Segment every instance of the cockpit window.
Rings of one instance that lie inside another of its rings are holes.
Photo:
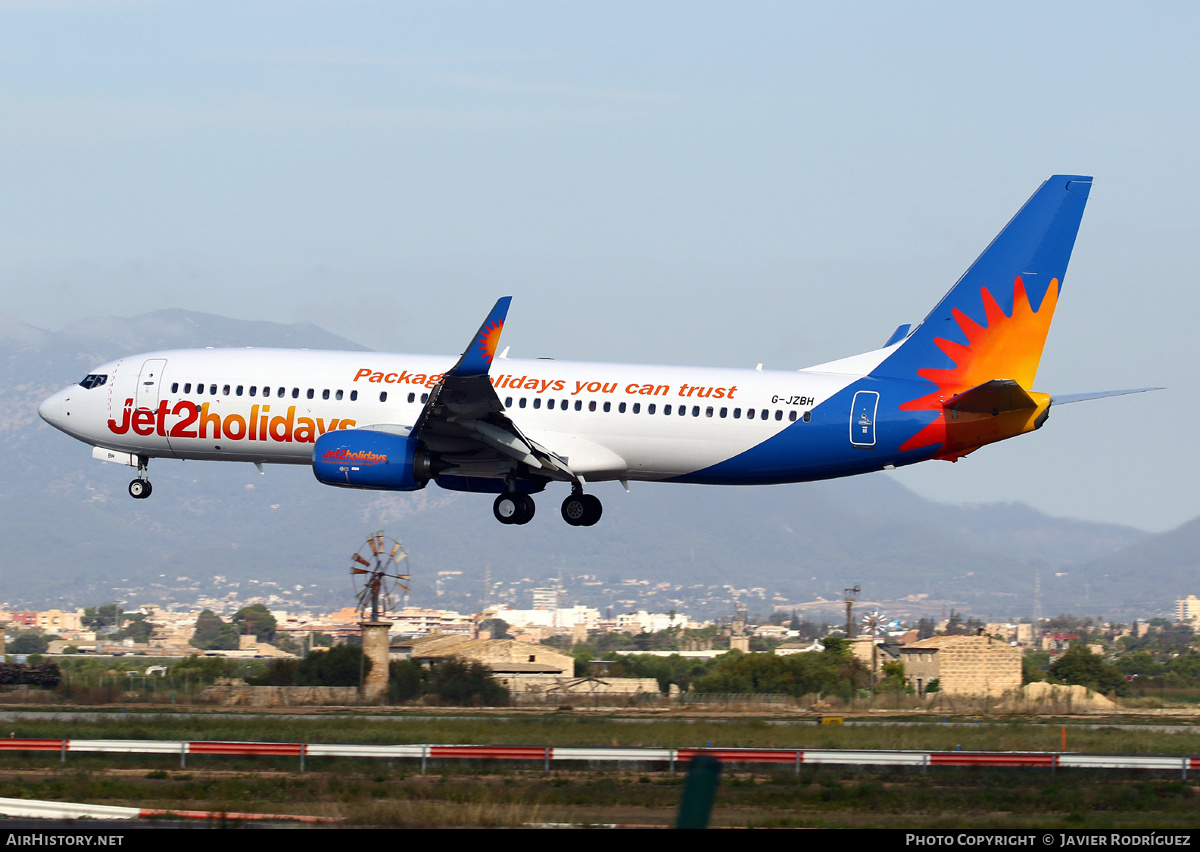
[[[88,374],[84,379],[79,382],[80,386],[86,389],[92,389],[104,385],[107,380],[107,374]]]

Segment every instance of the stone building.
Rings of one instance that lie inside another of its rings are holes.
[[[938,679],[940,691],[947,694],[998,697],[1011,690],[1020,689],[1022,685],[1022,652],[1017,648],[986,636],[935,636],[900,648],[900,658],[904,665],[905,676],[918,693],[923,693],[930,680]]]

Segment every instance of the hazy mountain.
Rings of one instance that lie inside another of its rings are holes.
[[[484,574],[503,585],[513,606],[529,606],[525,589],[562,575],[573,600],[621,610],[643,605],[697,612],[730,612],[735,597],[755,612],[840,596],[843,588],[859,583],[863,601],[881,601],[893,612],[940,612],[952,607],[979,616],[1023,616],[1032,612],[1035,573],[1040,571],[1045,613],[1119,614],[1124,603],[1152,598],[1159,611],[1186,588],[1195,567],[1184,558],[1200,522],[1157,537],[1128,527],[1048,517],[1022,505],[951,506],[923,500],[882,474],[824,483],[756,488],[632,484],[629,495],[614,483],[596,487],[605,504],[604,519],[593,528],[570,528],[557,517],[563,486],[538,496],[538,514],[528,527],[504,527],[491,518],[491,497],[429,489],[409,495],[356,492],[319,486],[306,467],[269,467],[264,477],[247,465],[156,460],[152,463],[153,497],[133,502],[124,491],[132,470],[91,460],[89,449],[40,422],[35,409],[44,396],[82,377],[92,366],[121,355],[161,348],[237,345],[364,349],[312,326],[246,322],[183,311],[162,311],[128,319],[102,318],[55,333],[15,324],[0,335],[0,448],[7,461],[0,485],[0,534],[4,543],[0,605],[90,604],[116,599],[194,602],[200,594],[237,599],[272,593],[283,601],[342,606],[350,602],[349,556],[378,528],[403,541],[411,554],[415,603],[474,609],[484,601]]]

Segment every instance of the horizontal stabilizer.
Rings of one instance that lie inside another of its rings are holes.
[[[882,348],[886,348],[905,339],[908,336],[911,329],[911,324],[901,324],[893,333]]]
[[[943,404],[944,408],[960,413],[969,413],[997,415],[1004,412],[1037,408],[1037,403],[1016,381],[1009,379],[996,379],[977,386],[953,397]]]
[[[1161,387],[1142,387],[1144,388],[1114,390],[1068,394],[1052,394],[1052,404],[1058,405],[1117,396],[1165,389]]]

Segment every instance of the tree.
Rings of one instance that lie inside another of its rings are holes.
[[[876,690],[880,693],[912,693],[913,689],[906,680],[903,662],[884,662],[882,669],[885,677],[877,684]]]
[[[396,703],[410,701],[418,698],[425,693],[428,671],[417,662],[412,660],[394,660],[389,663],[389,672],[388,695],[389,701]]]
[[[137,612],[125,617],[125,627],[117,633],[117,639],[129,639],[136,643],[141,644],[147,643],[154,629],[153,625],[146,619],[145,613]]]
[[[1119,696],[1129,695],[1130,690],[1123,673],[1115,666],[1106,662],[1082,645],[1073,645],[1054,663],[1050,666],[1049,673],[1056,682],[1071,685],[1080,685],[1101,693],[1114,693]]]
[[[20,655],[41,654],[46,652],[49,644],[47,639],[38,631],[26,631],[18,634],[15,639],[7,642],[6,647],[7,653]]]
[[[325,651],[313,651],[298,664],[296,671],[296,685],[315,686],[359,686],[362,677],[371,669],[371,661],[363,656],[361,646],[339,645]]]
[[[296,680],[299,660],[287,658],[278,658],[270,661],[262,674],[247,680],[251,685],[260,686],[291,686],[295,684]]]
[[[81,621],[83,626],[94,630],[99,630],[104,627],[119,631],[121,612],[119,605],[114,603],[95,607],[86,607]]]
[[[236,650],[239,646],[236,628],[231,625],[227,624],[210,610],[206,609],[198,616],[194,632],[189,644],[201,650]]]
[[[495,680],[491,669],[480,662],[465,660],[453,655],[434,664],[428,678],[428,692],[437,696],[442,703],[460,706],[499,706],[508,704],[509,690]]]
[[[170,676],[178,680],[188,680],[200,683],[210,683],[221,677],[231,677],[237,668],[235,661],[220,657],[201,657],[193,654],[182,661],[171,666],[169,672]]]
[[[277,623],[276,619],[262,603],[257,603],[241,608],[231,619],[239,634],[254,635],[259,642],[271,643],[274,639]]]
[[[488,633],[491,639],[497,640],[502,639],[513,639],[509,632],[510,625],[502,619],[498,618],[490,618],[482,621],[479,626],[480,633]]]

